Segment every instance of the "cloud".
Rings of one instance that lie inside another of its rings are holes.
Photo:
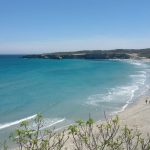
[[[53,41],[39,42],[32,42],[34,41],[28,42],[20,42],[18,43],[16,42],[0,43],[0,53],[7,54],[12,53],[16,54],[17,53],[21,54],[34,53],[44,53],[58,51],[66,51],[83,50],[104,49],[108,50],[107,49],[126,48],[146,48],[150,47],[150,42],[149,44],[150,39],[139,38],[135,39],[131,38],[112,38],[98,37],[96,38],[77,39],[71,40],[72,39],[66,40],[68,39],[64,40]]]

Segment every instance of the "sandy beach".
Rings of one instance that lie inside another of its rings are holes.
[[[150,102],[150,95],[148,96],[142,96],[138,98],[135,102],[127,107],[124,111],[117,114],[119,117],[121,126],[124,127],[126,125],[131,129],[137,129],[141,132],[143,137],[146,137],[148,133],[149,135],[150,133]],[[69,139],[65,145],[65,147],[69,148],[71,150],[75,149],[74,148],[72,139]],[[100,121],[96,123],[97,125],[103,122]],[[146,102],[147,99],[147,104]]]
[[[138,99],[140,100],[138,100],[132,104],[132,106],[127,107],[124,111],[118,114],[121,121],[122,126],[123,125],[127,125],[132,128],[136,128],[140,130],[143,134],[144,135],[148,133],[150,133],[150,105],[149,100],[150,102],[150,96],[143,96]],[[146,100],[148,100],[147,104],[146,105]]]
[[[117,114],[119,116],[120,120],[121,126],[127,125],[129,128],[133,128],[136,129],[136,128],[141,132],[143,136],[146,136],[148,132],[149,134],[150,132],[150,100],[150,95],[148,96],[142,96],[135,102],[125,109],[124,111]],[[69,150],[73,150],[74,148],[74,146],[72,138],[70,138],[65,144],[64,148],[62,149],[68,148]],[[99,121],[101,122],[97,122],[96,124],[99,124],[103,122]],[[66,138],[68,135],[68,131],[65,136]],[[147,104],[146,102],[147,99]]]

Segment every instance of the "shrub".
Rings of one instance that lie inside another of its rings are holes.
[[[42,115],[38,114],[34,121],[35,125],[36,123],[36,127],[35,129],[31,129],[27,121],[23,121],[20,125],[20,128],[16,130],[16,132],[10,136],[11,140],[16,144],[17,144],[18,150],[61,150],[65,143],[68,139],[68,135],[66,138],[65,135],[65,130],[61,132],[56,132],[53,130],[45,129],[47,130],[42,130],[43,124],[44,124]]]
[[[94,124],[93,120],[90,118],[85,122],[84,122],[81,120],[80,120],[76,122],[77,124],[69,127],[69,130],[72,137],[72,141],[74,144],[74,149],[77,150],[139,150],[150,150],[150,139],[148,135],[145,139],[143,139],[141,133],[136,129],[131,129],[127,127],[129,126],[120,127],[118,115],[112,119],[108,120],[106,118],[106,122],[105,122],[98,124]]]
[[[150,138],[148,135],[144,138],[143,138],[141,133],[136,129],[131,129],[127,126],[122,127],[120,125],[118,116],[100,123],[98,124],[93,122],[95,121],[90,117],[87,121],[79,120],[73,125],[69,126],[69,128],[60,132],[55,132],[55,130],[49,130],[51,129],[43,130],[42,131],[43,123],[43,118],[41,115],[37,115],[37,116],[34,121],[36,125],[36,129],[31,129],[28,122],[26,121],[22,122],[19,127],[14,134],[11,135],[11,139],[17,146],[16,150],[58,150],[67,149],[67,141],[73,145],[73,147],[68,147],[68,150],[72,149],[73,150],[139,150],[150,150]],[[3,146],[3,150],[7,150],[8,148],[6,142],[5,142]]]

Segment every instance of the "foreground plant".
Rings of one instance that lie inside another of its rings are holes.
[[[37,116],[34,121],[35,125],[36,125],[34,130],[29,127],[29,123],[27,121],[23,121],[20,125],[20,128],[16,130],[15,134],[11,135],[11,140],[17,144],[19,150],[61,150],[65,143],[68,139],[68,137],[65,137],[65,133],[64,135],[65,130],[59,133],[49,129],[45,130],[42,129],[44,124],[42,115],[37,115]]]
[[[89,120],[85,122],[81,120],[77,121],[76,124],[69,127],[69,134],[73,137],[71,138],[74,145],[74,149],[77,150],[150,150],[150,137],[148,136],[144,139],[143,137],[142,139],[142,134],[136,129],[131,129],[126,126],[124,127],[120,127],[118,115],[114,118],[109,120],[106,119],[106,121],[97,125],[95,124],[92,118],[89,118]]]
[[[55,132],[55,130],[49,130],[51,129],[43,130],[44,121],[43,123],[43,118],[41,115],[37,115],[37,116],[34,121],[35,125],[36,125],[34,129],[30,128],[29,123],[30,122],[25,121],[20,124],[20,126],[12,136],[11,134],[11,140],[17,145],[16,150],[62,150],[66,149],[71,150],[150,150],[150,138],[148,135],[143,138],[141,133],[136,129],[131,129],[126,126],[122,127],[120,125],[118,116],[100,123],[94,123],[94,121],[90,116],[87,121],[79,120],[73,125],[69,126],[68,130],[64,130],[60,132]],[[5,142],[3,146],[3,150],[8,150],[8,148],[6,142]]]

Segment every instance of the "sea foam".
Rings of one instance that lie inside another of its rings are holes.
[[[65,121],[65,118],[61,119],[57,119],[53,120],[48,124],[41,128],[41,130],[43,130],[47,128],[51,127],[57,124]]]
[[[140,69],[140,70],[135,73],[137,74],[132,74],[128,76],[131,78],[131,83],[125,86],[120,86],[108,89],[109,90],[105,93],[92,95],[88,97],[88,101],[87,99],[86,103],[87,104],[94,107],[94,106],[97,107],[101,105],[103,104],[101,103],[108,103],[112,102],[112,103],[116,102],[117,104],[120,100],[120,102],[124,102],[124,104],[121,108],[117,108],[117,110],[112,112],[111,114],[116,114],[116,113],[124,111],[129,104],[132,103],[133,103],[134,99],[142,95],[149,89],[149,85],[146,84],[146,79],[147,81],[149,71],[148,66],[144,62],[133,60],[128,60],[124,62],[126,62],[131,64]]]
[[[24,118],[13,122],[2,124],[0,124],[0,130],[2,130],[2,129],[10,127],[18,124],[24,121],[30,120],[36,117],[37,115],[36,113],[35,115]]]

